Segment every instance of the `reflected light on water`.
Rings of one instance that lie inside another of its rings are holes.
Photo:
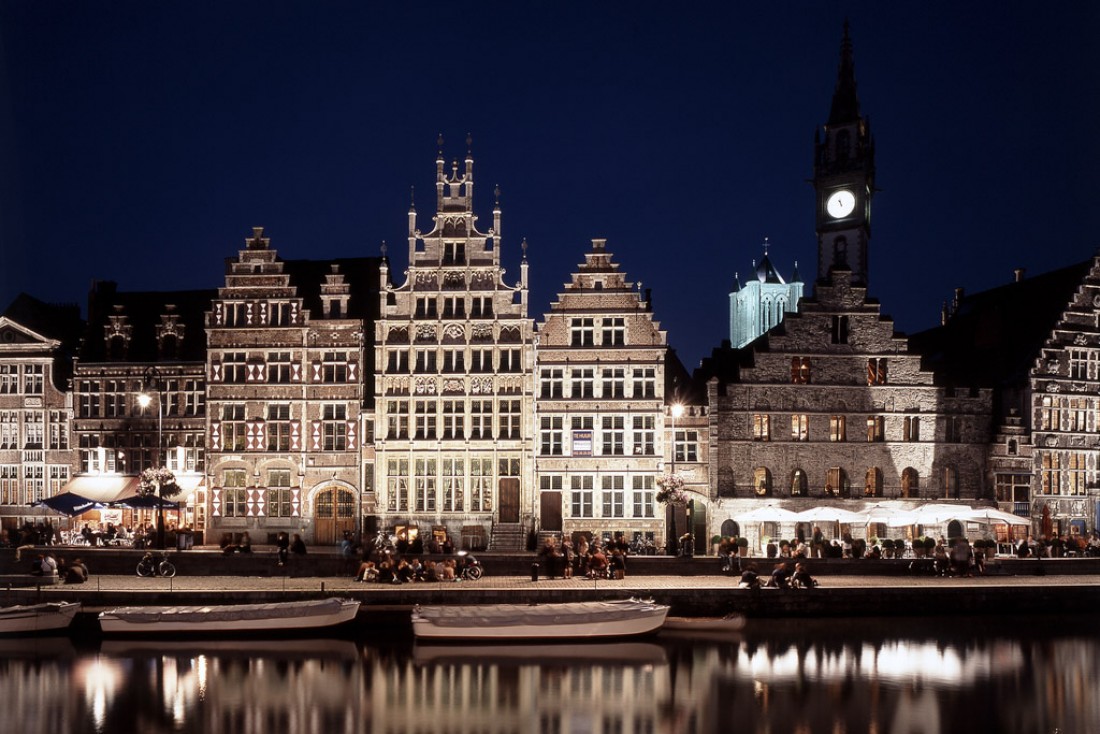
[[[97,656],[78,665],[75,676],[82,684],[88,712],[97,732],[105,731],[108,710],[117,692],[124,682],[124,672],[121,665],[116,661]]]

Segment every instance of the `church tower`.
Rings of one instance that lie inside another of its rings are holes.
[[[842,41],[837,80],[828,121],[815,135],[815,155],[813,183],[816,194],[816,228],[818,236],[818,283],[829,283],[833,271],[850,273],[851,285],[866,287],[869,281],[868,244],[870,236],[871,203],[874,192],[874,142],[870,132],[869,120],[861,115],[855,79],[852,46],[846,21]]]
[[[757,264],[754,260],[752,275],[742,284],[736,275],[733,290],[729,295],[729,339],[734,348],[744,347],[782,321],[786,313],[793,313],[797,311],[799,301],[803,295],[803,284],[799,276],[796,262],[791,282],[785,281],[773,265],[768,254],[769,243],[765,237],[763,259]]]

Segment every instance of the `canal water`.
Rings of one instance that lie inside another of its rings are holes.
[[[563,645],[414,645],[406,629],[379,629],[340,639],[187,642],[43,638],[27,640],[0,639],[0,730],[24,734],[201,732],[235,734],[337,734],[356,732],[432,734],[616,734],[713,733],[792,734],[988,732],[1032,734],[1100,732],[1100,634],[1093,618],[1048,616],[1027,618],[752,620],[740,634],[665,633],[645,641]]]

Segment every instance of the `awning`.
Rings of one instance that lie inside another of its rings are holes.
[[[31,506],[40,507],[46,507],[57,512],[73,517],[88,511],[102,509],[104,505],[81,495],[71,492],[63,492],[35,503]]]
[[[64,486],[62,491],[72,493],[96,502],[104,504],[137,494],[136,490],[139,480],[137,476],[110,474],[105,475],[85,475],[75,477]]]

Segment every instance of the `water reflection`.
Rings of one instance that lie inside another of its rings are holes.
[[[1001,620],[1001,622],[930,620],[754,622],[739,636],[661,636],[652,641],[594,645],[414,646],[400,634],[361,640],[239,641],[193,643],[108,641],[84,649],[63,638],[0,641],[0,699],[6,703],[3,730],[47,734],[66,732],[197,732],[257,734],[327,734],[347,732],[431,732],[435,734],[603,733],[822,732],[1094,732],[1100,716],[1100,639],[1084,619]]]

